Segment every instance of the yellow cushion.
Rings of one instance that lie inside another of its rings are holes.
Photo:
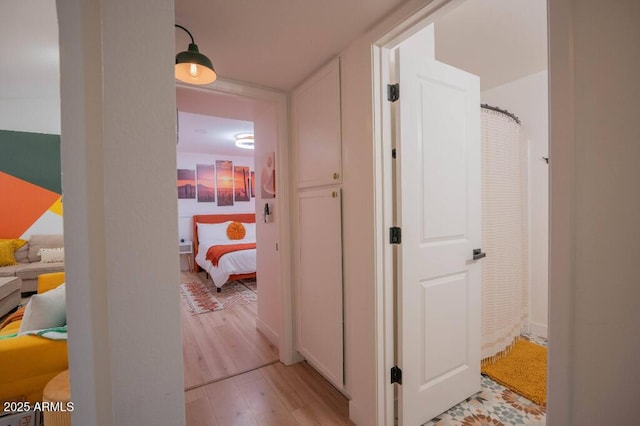
[[[17,250],[26,244],[29,241],[22,239],[0,239],[0,242],[4,242],[7,241],[11,242],[14,246],[14,250]]]
[[[60,285],[65,282],[65,272],[54,272],[52,273],[40,274],[38,277],[38,293],[41,294],[58,287]]]
[[[227,228],[227,235],[230,240],[240,240],[244,238],[246,234],[246,230],[243,224],[234,220]]]
[[[15,265],[17,264],[14,254],[15,248],[14,244],[10,241],[0,241],[0,266],[4,266]]]

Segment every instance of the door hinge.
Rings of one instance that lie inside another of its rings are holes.
[[[397,84],[391,84],[387,85],[388,89],[388,101],[393,102],[397,101],[399,98],[399,83],[395,83]]]
[[[401,228],[397,227],[391,227],[390,230],[390,244],[400,244],[401,242]]]
[[[391,369],[391,384],[395,383],[402,384],[402,370],[396,365],[394,365]]]
[[[396,159],[396,150],[394,147],[392,150],[392,158],[395,159]]]

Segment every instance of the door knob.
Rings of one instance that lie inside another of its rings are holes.
[[[478,260],[483,258],[486,257],[486,253],[482,252],[480,248],[478,249],[474,249],[473,252],[473,260]]]

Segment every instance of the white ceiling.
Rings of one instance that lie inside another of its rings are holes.
[[[253,133],[253,122],[184,112],[178,112],[179,132],[179,140],[177,146],[178,152],[203,152],[214,153],[217,155],[240,156],[253,156],[253,150],[242,149],[235,146],[235,136],[242,133]],[[260,143],[257,139],[255,143]]]
[[[260,1],[238,0],[175,0],[176,23],[186,26],[192,33],[201,50],[211,58],[220,76],[224,78],[289,91],[321,65],[341,51],[405,0],[327,0],[323,1],[279,0]],[[481,76],[483,90],[546,68],[546,0],[469,0],[436,23],[436,55],[439,60]],[[59,103],[59,71],[55,0],[0,1],[0,101],[10,103],[12,99],[55,98]],[[251,121],[253,114],[263,106],[236,99],[237,111],[231,115],[228,100],[213,102],[203,94],[178,88],[177,97],[179,111],[206,116],[214,116]],[[208,135],[215,140],[213,127],[184,118],[180,128],[183,142],[191,139],[196,128],[210,129]],[[176,52],[186,49],[189,37],[182,31],[176,28]],[[233,132],[240,133],[244,127],[239,125]],[[225,132],[233,131],[224,126]]]
[[[339,53],[352,41],[372,27],[381,19],[406,0],[275,0],[261,1],[239,0],[175,0],[176,23],[185,26],[192,34],[199,49],[211,59],[219,75],[225,78],[248,82],[256,85],[284,90],[292,89],[321,65]],[[186,50],[189,40],[188,35],[180,29],[176,29],[176,52]]]
[[[441,61],[480,76],[482,91],[542,70],[547,69],[547,37],[546,0],[468,0],[435,23],[436,58]]]

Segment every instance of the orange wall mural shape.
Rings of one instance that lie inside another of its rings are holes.
[[[2,188],[2,202],[0,202],[0,235],[4,238],[20,238],[28,228],[40,217],[48,210],[58,202],[61,196],[57,193],[2,172],[0,172],[0,188]]]

